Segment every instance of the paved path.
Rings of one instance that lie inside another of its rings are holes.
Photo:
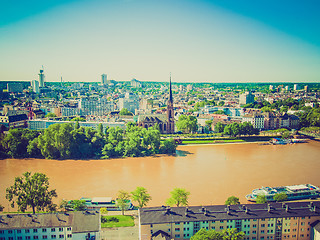
[[[124,214],[134,216],[134,218],[135,226],[133,227],[110,228],[102,228],[101,233],[101,240],[138,240],[139,238],[138,222],[138,218],[137,211],[129,211]],[[107,215],[117,215],[121,214],[121,212],[115,211],[116,212],[109,211]]]

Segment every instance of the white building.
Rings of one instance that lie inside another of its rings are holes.
[[[53,240],[57,239],[62,240],[93,240],[100,239],[101,224],[99,211],[75,211],[77,212],[55,213],[20,214],[8,214],[0,216],[0,240],[43,240],[48,239]]]
[[[33,92],[38,93],[36,94],[40,93],[39,82],[40,81],[34,80],[31,81],[31,87],[32,85]]]
[[[39,75],[39,79],[40,87],[45,87],[45,82],[44,84],[45,78],[45,76],[43,72],[44,72],[44,70],[40,70],[40,73],[37,75]]]
[[[142,83],[136,79],[132,79],[131,82],[131,86],[134,88],[141,88],[142,87]]]
[[[248,103],[253,103],[254,101],[254,95],[250,93],[252,92],[247,92],[242,94],[241,94],[239,98],[239,104],[241,105],[250,104]]]
[[[264,116],[260,114],[255,114],[251,115],[246,115],[242,117],[242,123],[246,122],[250,122],[253,126],[254,128],[259,129],[264,129]]]
[[[139,109],[139,97],[136,95],[132,93],[127,92],[126,94],[125,92],[125,97],[123,98],[119,98],[118,105],[118,107],[120,111],[124,108],[129,109],[127,110],[135,114],[135,110],[138,109]]]
[[[107,85],[107,74],[102,74],[101,77],[101,84],[103,85]]]
[[[81,98],[79,102],[78,108],[81,110],[80,113],[82,115],[86,115],[84,116],[91,115],[102,116],[108,114],[109,112],[114,110],[114,103],[104,98],[95,99]]]

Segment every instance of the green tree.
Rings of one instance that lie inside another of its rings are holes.
[[[201,228],[198,232],[191,237],[190,240],[223,240],[223,236],[222,232],[218,232],[214,230],[210,229],[211,230],[206,230],[205,228]]]
[[[176,153],[176,149],[177,145],[174,139],[172,138],[168,139],[165,139],[162,143],[160,147],[160,153],[165,154],[172,154]]]
[[[26,129],[22,129],[16,128],[14,129],[10,129],[7,135],[6,135],[1,143],[7,154],[14,158],[24,158],[29,157],[29,155],[27,149],[28,146],[30,141],[31,141],[39,136],[39,132],[37,131]]]
[[[131,197],[129,193],[127,191],[121,190],[120,190],[117,195],[116,204],[121,211],[122,211],[122,215],[124,215],[124,213],[127,209],[128,211],[130,201],[130,197]]]
[[[230,229],[231,228],[227,229],[226,229],[222,231],[223,236],[223,240],[243,240],[245,238],[245,234],[244,233],[240,231],[241,232],[236,231],[238,230],[234,228]]]
[[[152,199],[150,195],[148,194],[147,190],[143,187],[137,187],[132,193],[131,191],[132,200],[137,202],[138,203],[138,207],[141,208],[147,205],[148,202]]]
[[[224,132],[225,125],[221,122],[218,122],[214,127],[215,132],[221,133]]]
[[[100,210],[101,214],[105,214],[104,215],[108,214],[108,211],[106,207],[104,207],[100,208]]]
[[[258,195],[256,198],[256,203],[259,204],[267,203],[267,200],[265,195]]]
[[[53,197],[57,197],[56,190],[49,190],[49,178],[45,174],[41,173],[35,173],[31,176],[31,172],[25,172],[22,177],[16,177],[13,185],[6,189],[6,198],[11,202],[11,206],[14,207],[16,202],[18,207],[19,211],[25,212],[28,207],[32,208],[33,213],[35,213],[35,210],[44,210],[52,205],[52,201]]]
[[[225,205],[236,205],[240,204],[239,198],[234,196],[230,196],[232,197],[227,197],[229,198],[225,201]]]
[[[86,122],[86,119],[81,117],[76,117],[72,119],[71,120],[71,121],[80,122]]]
[[[103,130],[103,126],[102,123],[99,123],[99,124],[97,128],[97,132],[101,138],[102,137],[104,136]]]
[[[49,118],[53,118],[57,117],[55,113],[52,113],[50,112],[44,117]]]
[[[75,211],[82,211],[86,210],[87,206],[86,208],[85,200],[71,200],[70,202],[69,200],[68,206]]]
[[[124,108],[120,110],[119,115],[123,115],[121,116],[126,115],[133,115],[133,113],[127,110],[129,109],[126,108]]]
[[[198,232],[191,237],[190,240],[242,240],[245,238],[245,234],[242,232],[238,232],[237,229],[233,228],[234,229],[227,229],[220,232],[213,230],[214,229],[206,230],[205,228],[201,228]]]
[[[64,212],[68,211],[69,207],[70,207],[68,201],[64,199],[62,199],[59,205],[59,208],[64,211],[66,211]]]
[[[191,133],[197,131],[198,128],[197,123],[197,118],[194,116],[192,116],[180,115],[178,120],[176,124],[178,131],[181,131],[185,133]]]
[[[285,138],[286,139],[290,137],[290,132],[288,131],[284,131],[282,134],[282,138]]]
[[[167,198],[166,204],[170,206],[176,205],[177,207],[182,206],[187,206],[188,204],[188,198],[190,194],[191,193],[182,188],[174,188],[174,190],[170,192],[171,196],[168,200]]]
[[[287,194],[286,194],[282,192],[283,193],[278,193],[274,195],[273,199],[278,202],[285,201],[286,201],[288,197]]]

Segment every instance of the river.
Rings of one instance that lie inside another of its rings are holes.
[[[228,197],[233,195],[239,197],[241,203],[246,203],[245,196],[255,188],[263,186],[276,186],[309,183],[320,186],[320,142],[311,141],[307,143],[287,145],[261,145],[257,143],[214,145],[178,146],[177,156],[168,156],[164,155],[152,157],[118,159],[104,160],[54,160],[32,159],[12,159],[0,160],[0,203],[8,209],[8,203],[5,197],[5,189],[14,183],[14,177],[19,176],[26,171],[45,173],[49,178],[51,188],[56,188],[58,195],[57,204],[62,199],[77,199],[84,197],[110,196],[114,198],[119,190],[133,191],[138,185],[146,188],[152,197],[149,206],[162,205],[170,195],[170,191],[176,187],[184,188],[191,192],[189,200],[189,205],[223,204]]]

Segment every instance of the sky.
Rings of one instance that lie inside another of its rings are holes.
[[[142,81],[168,81],[171,72],[173,82],[320,82],[320,1],[316,0],[258,0],[103,0],[48,0],[44,1],[32,0],[26,1],[18,0],[14,1],[0,0],[0,80],[37,80],[39,71],[43,65],[46,81],[69,81],[94,82],[101,81],[101,74],[107,74],[109,79],[121,81],[135,78]]]

